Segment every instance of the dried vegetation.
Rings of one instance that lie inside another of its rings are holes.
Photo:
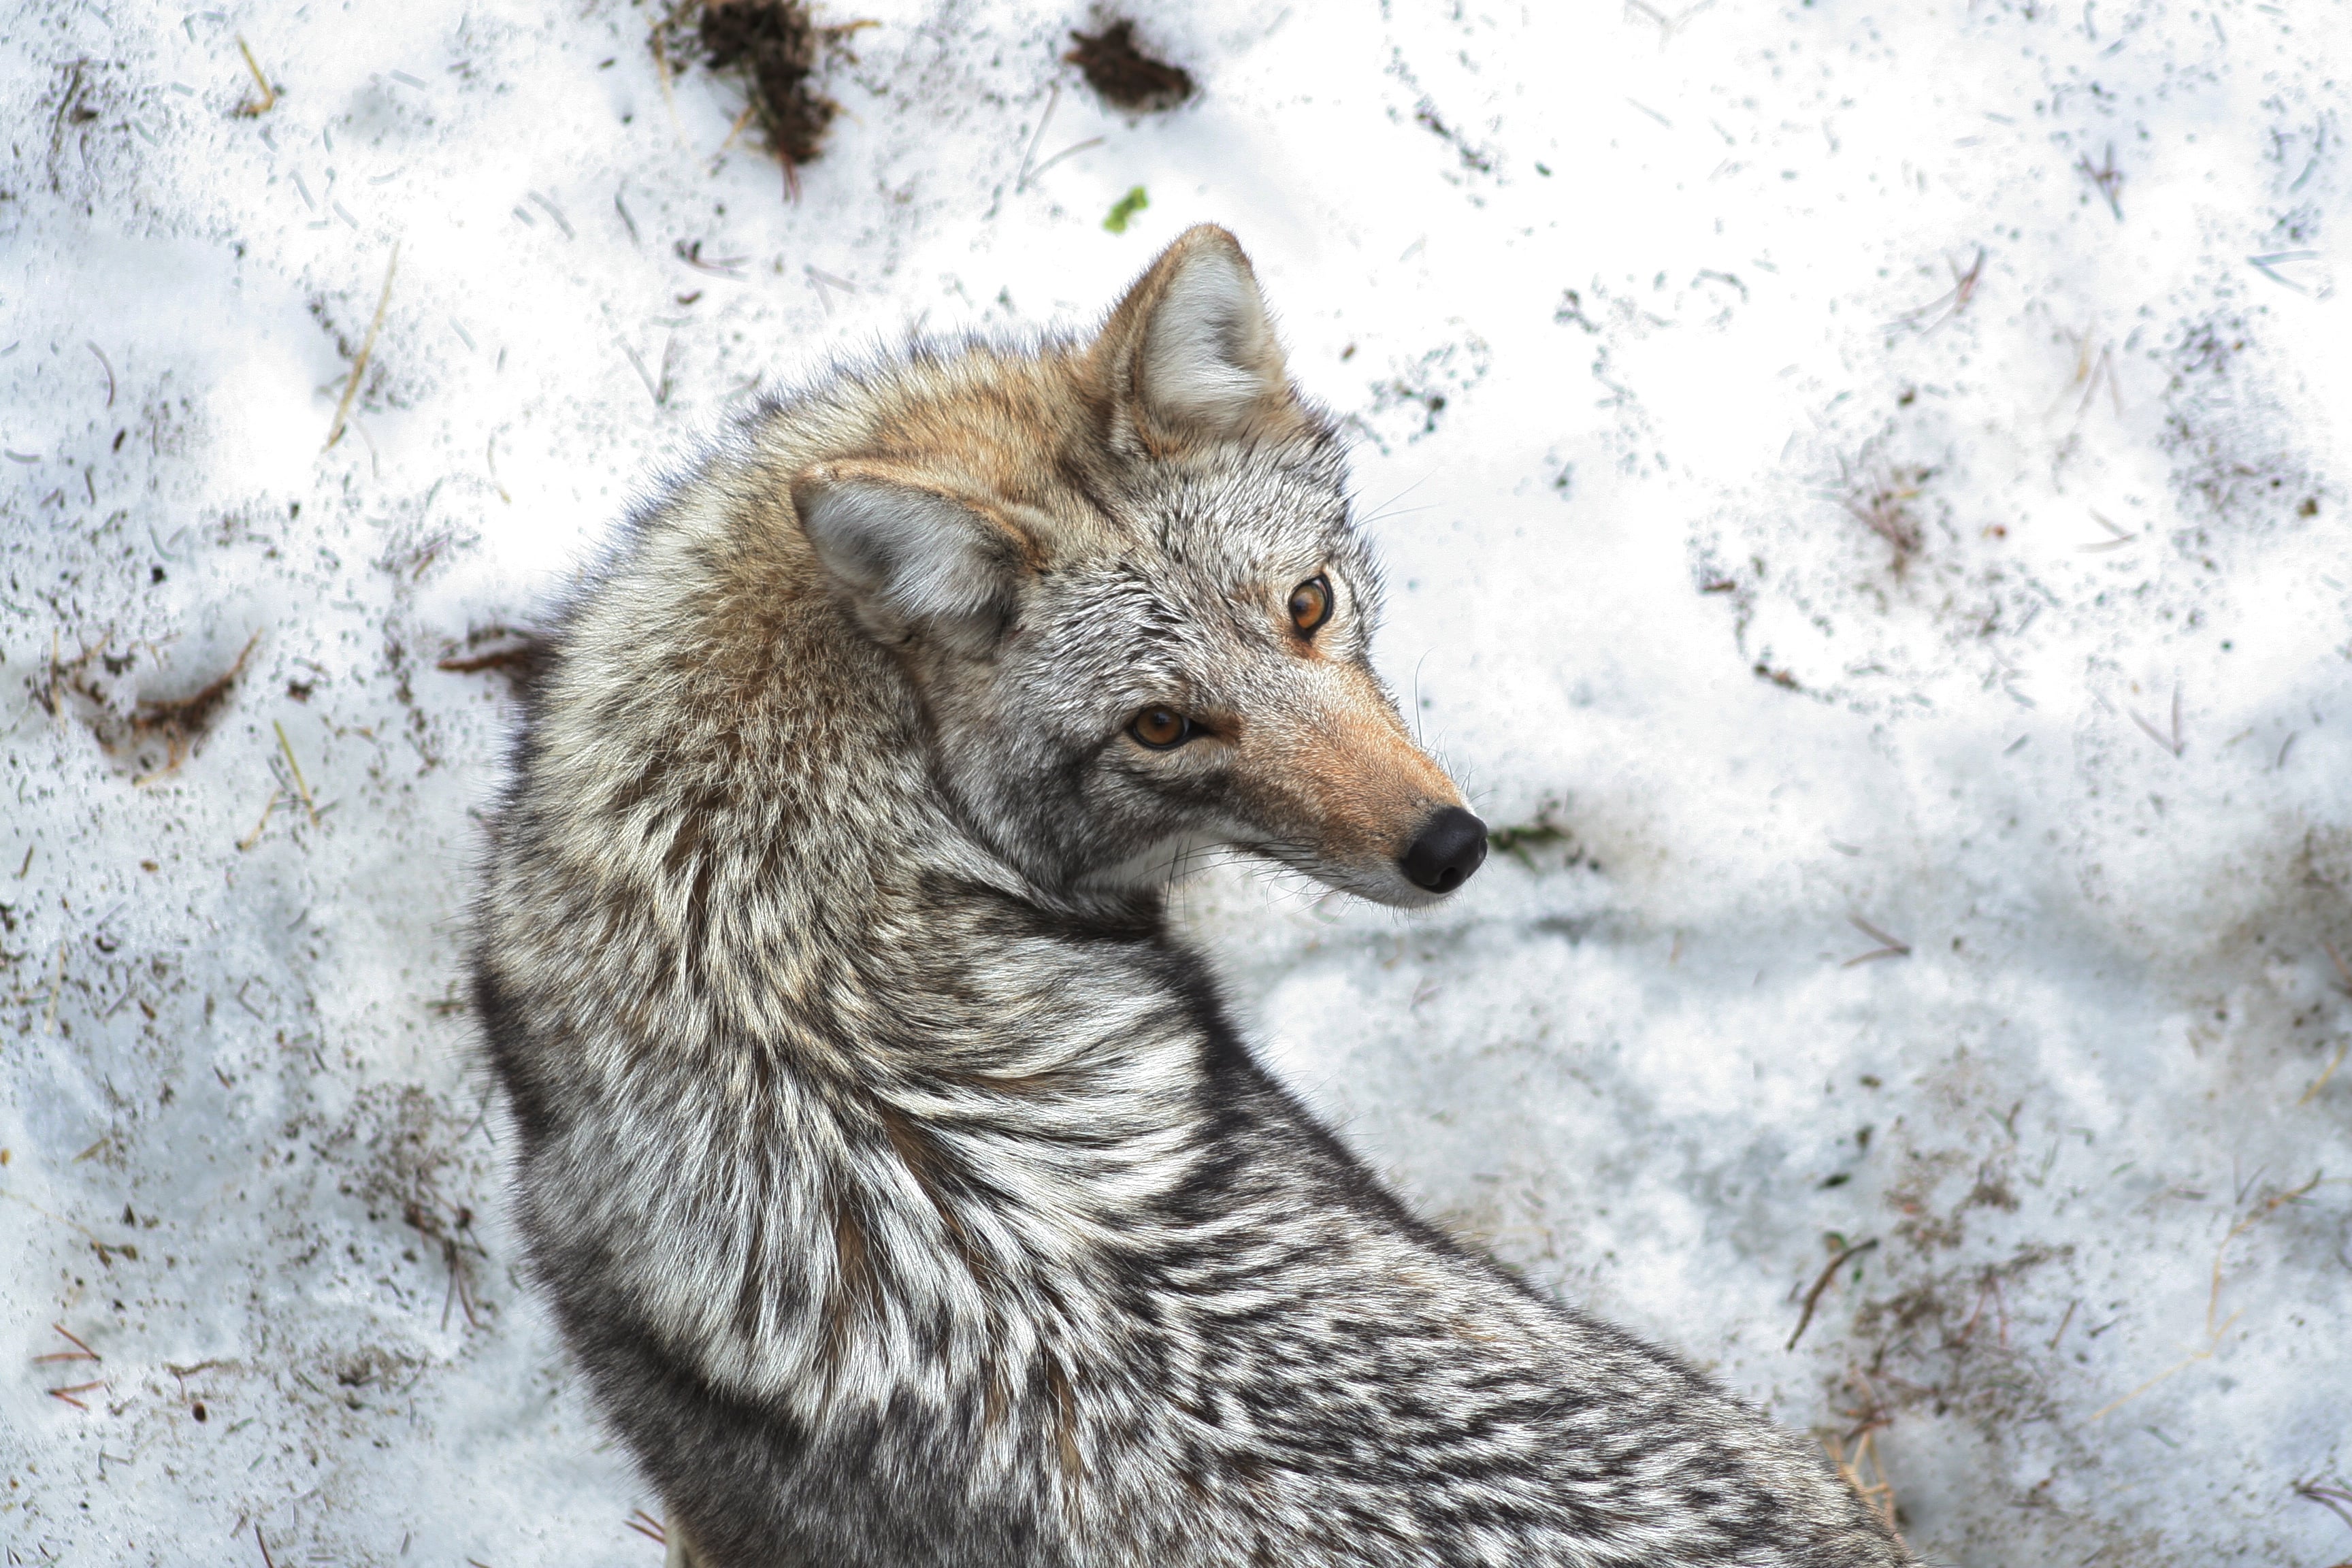
[[[1855,467],[1842,464],[1837,494],[1839,505],[1889,546],[1891,567],[1899,576],[1926,542],[1925,531],[1914,508],[1937,470],[1934,467],[1889,463],[1873,456]]]
[[[788,197],[798,196],[798,169],[819,159],[840,105],[822,89],[816,79],[845,52],[847,40],[871,20],[820,26],[803,0],[685,0],[654,26],[649,41],[667,79],[672,58],[698,54],[708,68],[737,79],[746,92],[746,104],[736,122],[735,134],[755,122],[761,141],[782,166]]]
[[[495,673],[505,678],[515,695],[524,695],[545,671],[551,648],[543,637],[532,630],[495,624],[470,630],[461,645],[451,647],[436,662],[436,669],[457,674]]]
[[[111,651],[112,637],[104,637],[68,660],[54,648],[43,677],[32,695],[51,717],[77,716],[119,769],[143,784],[168,777],[199,749],[226,710],[260,637],[256,632],[227,666],[193,689],[169,696],[136,696],[126,705],[106,682],[129,679],[140,666],[142,650],[152,666],[159,658],[152,645],[136,645],[117,654]]]

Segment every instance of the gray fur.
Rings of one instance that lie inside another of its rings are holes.
[[[1412,824],[1459,797],[1411,743],[1365,661],[1379,597],[1329,422],[1288,393],[1245,259],[1220,231],[1193,231],[1164,258],[1093,343],[927,348],[762,407],[626,532],[564,613],[520,736],[478,907],[477,993],[520,1134],[516,1205],[538,1276],[606,1415],[668,1502],[683,1558],[719,1568],[1697,1563],[1878,1568],[1911,1559],[1811,1450],[1664,1352],[1557,1304],[1416,1220],[1261,1068],[1233,1027],[1205,966],[1169,935],[1151,866],[1164,846],[1205,835],[1385,902],[1429,902],[1393,867]],[[1128,738],[1129,716],[1155,702],[1214,720],[1207,738],[1163,753]],[[1285,594],[1320,571],[1336,605],[1310,643],[1280,619]],[[1191,317],[1154,337],[1165,302]]]

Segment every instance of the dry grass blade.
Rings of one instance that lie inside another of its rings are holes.
[[[2247,261],[2268,279],[2300,294],[2309,295],[2313,290],[2302,283],[2279,272],[2276,268],[2279,263],[2309,260],[2323,255],[2319,251],[2305,249],[2247,257]]]
[[[2322,1091],[2352,1051],[2352,1041],[2347,1041],[2319,1076],[2304,1092],[2294,1103],[2299,1107],[2308,1103]]]
[[[314,825],[319,821],[320,815],[309,785],[300,770],[289,739],[280,722],[273,720],[273,727],[299,797]]]
[[[2121,548],[2136,542],[2140,536],[2123,530],[2094,510],[2090,514],[2110,535],[2109,539],[2076,547],[2077,552],[2085,553],[2101,552]]]
[[[45,1036],[54,1033],[58,1005],[62,994],[67,947],[65,942],[59,942],[57,950],[49,997],[44,1015],[43,1032]]]
[[[2085,153],[2079,158],[2076,168],[2105,198],[2115,217],[2119,221],[2124,217],[2120,208],[2119,193],[2126,177],[2116,166],[2114,144],[2110,142],[2107,146],[2104,164],[2094,167]]]
[[[1910,956],[1913,951],[1908,943],[1858,916],[1849,915],[1850,922],[1865,934],[1881,943],[1880,947],[1843,961],[1840,967],[1848,968],[1884,959]]]
[[[2323,950],[2326,952],[2336,973],[2339,989],[2348,995],[2352,995],[2352,970],[2331,942],[2323,940],[2321,943]]]
[[[2232,1241],[2277,1211],[2310,1194],[2321,1181],[2321,1173],[2317,1173],[2297,1188],[2274,1193],[2234,1223],[2217,1247],[2211,1267],[2204,1345],[2092,1414],[2088,1420],[2095,1423],[2135,1401],[2193,1364],[2210,1359],[2218,1351],[2226,1333],[2241,1314],[2233,1312],[2226,1319],[2219,1319],[2219,1304],[2224,1284],[2223,1270],[2228,1247]]]
[[[2294,1493],[2326,1509],[2348,1526],[2352,1528],[2352,1489],[2340,1483],[2323,1484],[2315,1480],[2299,1480],[2293,1484]]]
[[[1016,194],[1025,191],[1032,174],[1031,165],[1037,149],[1058,104],[1059,82],[1050,84],[1048,100],[1025,149],[1014,187]]]
[[[673,76],[661,25],[656,25],[650,34],[650,47],[656,62],[660,90],[678,146],[692,151],[677,110]]]
[[[280,789],[273,788],[265,805],[265,808],[254,829],[247,835],[236,842],[236,848],[241,851],[250,850],[260,839],[283,793]]]
[[[1101,144],[1107,140],[1099,135],[1078,142],[1051,156],[1030,171],[1027,176],[1028,180],[1034,181],[1061,162]]]
[[[361,348],[353,362],[350,377],[338,405],[323,450],[332,448],[341,437],[349,413],[359,389],[387,310],[398,263],[399,246],[395,241],[388,264],[378,303]]]
[[[2181,731],[2181,697],[2179,688],[2176,686],[2170,708],[2170,735],[2161,731],[2135,710],[2127,710],[2135,724],[2152,740],[2177,759],[2185,752],[2185,740]]]
[[[1892,564],[1899,575],[1925,542],[1925,530],[1909,504],[1919,498],[1937,470],[1927,467],[1891,465],[1874,460],[1859,474],[1842,458],[1838,484],[1834,495],[1838,505],[1888,544],[1893,553]]]
[[[107,398],[105,406],[110,409],[113,406],[117,396],[117,382],[115,373],[110,360],[94,342],[86,340],[85,345],[98,360],[105,371],[108,388]]]
[[[77,1396],[106,1386],[104,1380],[98,1380],[79,1384],[46,1390],[49,1396],[87,1413],[90,1407]]]
[[[1823,1440],[1837,1473],[1898,1541],[1896,1500],[1882,1459],[1874,1448],[1874,1431],[1865,1428],[1859,1436],[1849,1457],[1843,1436],[1832,1433]]]
[[[98,1363],[103,1358],[83,1341],[60,1324],[53,1323],[52,1329],[76,1347],[73,1351],[52,1352],[31,1358],[34,1364],[83,1361]]]
[[[713,156],[713,160],[731,148],[757,112],[757,104],[748,102],[731,125],[729,132]]]
[[[615,342],[635,371],[656,406],[666,405],[667,387],[666,380],[658,381],[647,368],[643,358],[633,346],[624,339],[616,339]]]
[[[262,93],[260,100],[245,103],[236,112],[241,117],[257,117],[273,108],[278,99],[278,92],[259,67],[252,51],[240,34],[236,41],[245,62]]]
[[[683,262],[699,271],[738,281],[742,279],[741,268],[748,263],[748,258],[706,258],[701,255],[702,242],[698,239],[689,243],[682,239],[674,243],[674,252]]]
[[[2093,1413],[2089,1419],[2093,1423],[2099,1422],[2113,1412],[2132,1403],[2190,1366],[2211,1357],[2217,1347],[2210,1345],[2185,1357],[2179,1363],[2139,1384],[2127,1393]]]
[[[1985,247],[1979,246],[1971,263],[1964,270],[1956,262],[1947,261],[1953,277],[1953,288],[1927,304],[1901,313],[1889,325],[1889,329],[1916,325],[1932,316],[1921,331],[1930,333],[1963,312],[1971,302],[1981,278],[1981,270],[1988,255]]]

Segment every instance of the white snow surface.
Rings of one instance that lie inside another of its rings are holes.
[[[1361,509],[1391,573],[1383,668],[1486,817],[1520,836],[1441,911],[1408,918],[1234,867],[1186,885],[1181,910],[1277,1067],[1421,1207],[1565,1296],[1672,1345],[1888,1486],[1909,1540],[1941,1564],[2334,1564],[2352,1542],[2324,1494],[2352,1478],[2352,786],[2344,216],[2352,6],[2139,0],[1821,5],[1139,4],[1142,39],[1199,79],[1195,102],[1140,119],[1106,110],[1061,59],[1076,2],[881,0],[818,16],[874,21],[824,80],[845,109],[796,201],[734,125],[740,88],[681,58],[666,85],[644,5],[428,0],[182,12],[136,1],[26,0],[0,19],[0,1533],[11,1563],[657,1563],[630,1510],[657,1514],[522,1282],[460,971],[469,874],[513,706],[499,674],[441,669],[530,619],[622,514],[766,378],[790,384],[921,331],[1082,330],[1184,225],[1224,222],[1253,254],[1302,384],[1353,426]],[[243,673],[185,746],[154,715],[232,668]],[[323,446],[381,298],[387,300],[339,444]],[[258,116],[239,37],[281,94]],[[1150,203],[1118,235],[1103,217],[1136,184]]]

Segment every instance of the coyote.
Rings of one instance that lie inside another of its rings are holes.
[[[1293,389],[1252,268],[1229,233],[1204,226],[1176,239],[1087,341],[929,344],[760,405],[625,531],[558,615],[492,830],[473,950],[478,1008],[518,1132],[515,1205],[535,1273],[604,1412],[667,1503],[673,1563],[870,1568],[1727,1564],[1876,1568],[1912,1559],[1812,1451],[1666,1353],[1565,1308],[1417,1218],[1261,1067],[1202,960],[1170,934],[1162,898],[1178,847],[1222,844],[1383,905],[1441,900],[1479,867],[1486,828],[1410,734],[1368,661],[1379,578],[1352,521],[1336,424]]]

